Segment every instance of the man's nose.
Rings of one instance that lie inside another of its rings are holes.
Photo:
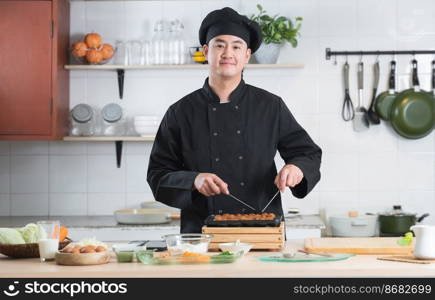
[[[231,47],[225,47],[224,51],[222,55],[224,57],[231,57],[233,55],[233,51],[232,51]]]

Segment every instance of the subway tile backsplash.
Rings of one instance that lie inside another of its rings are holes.
[[[302,0],[284,1],[218,0],[194,1],[71,1],[71,43],[81,38],[85,33],[93,31],[101,33],[104,41],[112,42],[116,40],[151,39],[154,22],[161,18],[179,18],[185,26],[185,36],[189,46],[196,46],[199,25],[203,17],[211,10],[230,5],[246,16],[256,12],[256,3],[261,3],[268,13],[304,17],[298,48],[283,45],[278,63],[304,63],[304,69],[246,70],[244,76],[246,82],[268,90],[282,97],[296,118],[323,149],[322,180],[306,199],[295,199],[287,189],[283,196],[284,208],[297,207],[303,213],[343,214],[350,210],[358,210],[362,213],[383,211],[395,204],[401,204],[406,211],[432,214],[423,222],[435,224],[435,133],[418,140],[407,140],[396,135],[388,124],[373,126],[367,132],[357,133],[352,130],[352,124],[342,121],[340,113],[343,99],[342,72],[343,57],[339,57],[337,66],[330,60],[325,60],[325,47],[340,50],[435,49],[434,1],[380,0]],[[138,208],[141,201],[150,201],[154,199],[145,178],[152,142],[125,142],[121,168],[116,168],[115,146],[113,142],[99,143],[51,141],[0,141],[0,215],[105,215],[121,208]],[[201,87],[207,74],[205,70],[148,70],[146,71],[126,71],[124,99],[119,101],[115,71],[70,71],[70,108],[79,103],[86,103],[99,107],[111,102],[120,103],[127,115],[150,114],[162,115],[170,105],[188,93]],[[409,56],[397,56],[398,84],[400,89],[409,87]],[[418,55],[421,87],[430,91],[430,55]],[[367,107],[371,98],[372,68],[375,56],[364,57],[365,67],[364,103]],[[356,79],[356,65],[359,57],[349,57],[350,68],[350,93],[355,105],[357,100]],[[380,92],[387,88],[388,65],[391,57],[380,56],[381,71]],[[276,156],[277,167],[282,167],[281,158]]]

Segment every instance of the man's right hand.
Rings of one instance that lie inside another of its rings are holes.
[[[194,181],[194,188],[195,188],[202,194],[206,196],[211,196],[223,193],[225,194],[229,194],[228,185],[221,179],[216,175],[211,173],[199,173],[196,177]]]

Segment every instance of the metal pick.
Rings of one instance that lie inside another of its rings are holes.
[[[248,207],[253,210],[255,211],[257,210],[253,208],[253,207],[241,200],[229,193],[230,194],[226,194],[231,197],[237,201]]]
[[[261,212],[263,213],[275,198],[279,193],[280,192],[279,189],[276,193],[267,204],[263,209]]]

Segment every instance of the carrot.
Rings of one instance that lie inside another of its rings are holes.
[[[62,226],[60,228],[59,240],[60,242],[64,241],[64,240],[66,237],[68,233],[68,229],[66,227]]]

